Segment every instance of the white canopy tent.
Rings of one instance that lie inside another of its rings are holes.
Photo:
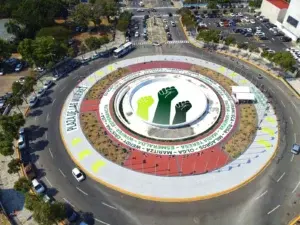
[[[255,101],[255,95],[252,93],[237,93],[236,96],[237,101]]]

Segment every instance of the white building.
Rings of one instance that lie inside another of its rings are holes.
[[[270,22],[277,25],[279,23],[283,23],[285,16],[289,7],[289,5],[286,1],[282,0],[263,0],[261,7],[261,15],[262,15],[270,20]]]
[[[281,28],[284,33],[295,41],[299,38],[300,38],[300,27],[299,23],[300,19],[300,1],[298,0],[291,0],[290,4],[283,22],[280,28]]]

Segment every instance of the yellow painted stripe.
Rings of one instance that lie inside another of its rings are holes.
[[[109,65],[108,68],[109,71],[113,71],[114,69],[113,65]]]
[[[92,82],[95,81],[95,77],[91,75],[90,77],[89,75],[88,81]]]
[[[82,140],[81,138],[73,138],[72,141],[72,146],[76,146],[83,141]]]
[[[236,77],[238,75],[234,72],[233,72],[229,74],[229,76],[234,77]]]
[[[296,225],[299,220],[300,222],[300,215],[299,215],[293,219],[289,222],[289,225]]]
[[[262,127],[261,131],[262,129],[262,132],[269,134],[270,136],[274,136],[275,135],[275,131],[273,129],[266,127]]]
[[[259,144],[265,147],[266,149],[270,149],[272,146],[272,145],[269,141],[261,139],[259,141],[258,139],[258,144]]]
[[[247,84],[248,81],[245,79],[243,79],[239,81],[241,82],[239,83],[243,84]]]
[[[219,70],[222,74],[223,73],[226,71],[225,67],[220,67]]]
[[[272,117],[266,117],[266,121],[270,123],[275,124],[276,120]]]
[[[100,70],[96,72],[96,75],[100,77],[101,75],[102,77],[104,73],[103,72],[103,71]]]
[[[102,160],[100,160],[96,161],[94,164],[93,162],[92,168],[93,172],[97,173],[101,167],[105,166],[106,164],[106,162]]]
[[[86,149],[84,150],[81,151],[81,153],[80,151],[78,155],[80,160],[82,160],[88,156],[91,155],[92,152],[90,151],[92,150]]]

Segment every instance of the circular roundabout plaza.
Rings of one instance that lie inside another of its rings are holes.
[[[251,181],[268,165],[275,154],[279,138],[277,119],[274,109],[263,92],[241,75],[222,66],[196,58],[166,55],[156,55],[123,60],[106,66],[91,74],[81,81],[68,96],[61,111],[60,130],[64,144],[73,161],[89,176],[101,183],[120,192],[144,199],[173,202],[188,201],[206,199],[224,194],[234,190]],[[235,86],[246,86],[255,97],[255,101],[237,104],[231,89]]]

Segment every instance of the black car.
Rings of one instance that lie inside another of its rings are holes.
[[[156,12],[157,10],[153,8],[151,10],[152,12]]]
[[[286,36],[284,36],[279,39],[283,42],[290,42],[292,39]]]
[[[168,14],[170,18],[171,17],[174,15],[171,13]]]

